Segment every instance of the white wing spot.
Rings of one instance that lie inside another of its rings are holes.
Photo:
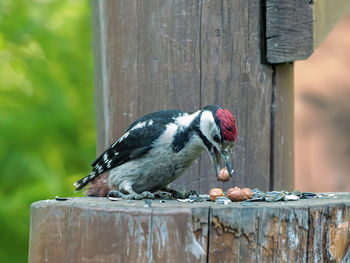
[[[130,132],[129,130],[128,132],[127,132],[115,142],[112,146],[113,147],[118,143],[120,142],[129,136]]]
[[[134,130],[140,128],[144,128],[146,126],[147,122],[141,122],[137,124],[129,131]]]
[[[158,140],[159,144],[163,144],[170,143],[172,142],[175,134],[176,134],[178,127],[179,126],[174,123],[168,123],[170,124],[166,125],[166,129],[164,133],[160,136]]]
[[[181,126],[188,127],[198,115],[201,112],[199,111],[195,112],[194,113],[189,115],[190,114],[185,114],[176,118],[175,117],[175,122],[179,125]]]

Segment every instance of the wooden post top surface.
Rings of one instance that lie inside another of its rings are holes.
[[[184,203],[174,200],[162,203],[158,200],[151,200],[151,207],[145,207],[145,201],[110,201],[106,198],[71,198],[66,201],[47,200],[33,203],[31,209],[31,224],[29,262],[202,262],[347,262],[350,258],[350,193],[335,193],[335,197],[324,199],[307,199],[296,201],[270,203],[266,202],[244,203],[240,202],[222,205],[212,202]]]
[[[227,209],[227,208],[236,209],[251,207],[258,208],[274,208],[278,209],[282,207],[290,208],[307,207],[317,207],[325,205],[338,204],[350,204],[350,193],[344,192],[339,192],[335,193],[328,193],[332,195],[324,198],[305,199],[301,199],[297,201],[288,201],[268,202],[264,201],[260,202],[232,202],[227,205],[220,204],[211,201],[197,202],[189,203],[191,202],[183,202],[176,200],[166,200],[162,204],[159,199],[149,200],[151,204],[150,208],[145,206],[145,200],[125,200],[111,201],[104,197],[70,197],[65,201],[58,201],[54,199],[51,199],[39,201],[32,204],[32,209],[44,208],[49,206],[62,207],[77,207],[92,210],[96,210],[96,212],[110,212],[123,210],[127,212],[128,210],[132,211],[136,209],[146,210],[150,210],[154,209],[159,210],[174,210],[174,212],[179,211],[182,209],[203,208],[220,209],[220,208]]]

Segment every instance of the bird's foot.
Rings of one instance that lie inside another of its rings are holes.
[[[143,192],[140,194],[136,193],[124,194],[122,192],[115,190],[111,190],[107,195],[108,199],[110,197],[116,197],[118,198],[139,200],[144,199],[153,199],[155,198],[153,194],[152,193],[147,191]]]
[[[172,193],[165,191],[157,191],[156,193],[155,191],[155,196],[161,198],[159,199],[167,200],[171,200],[173,196],[172,197]]]
[[[155,197],[152,193],[148,191],[145,191],[141,193],[142,199],[154,199]]]
[[[165,187],[163,190],[165,191],[159,191],[162,193],[166,193],[170,194],[172,198],[177,199],[185,199],[189,197],[190,196],[197,196],[198,198],[199,194],[194,190],[186,191],[187,190],[179,191],[175,190],[170,188],[171,187]]]
[[[125,198],[127,195],[122,193],[122,192],[116,190],[112,190],[108,192],[107,197],[108,198],[112,197],[116,198],[120,198],[127,199]]]

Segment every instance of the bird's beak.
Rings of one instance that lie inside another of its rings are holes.
[[[231,151],[227,151],[227,152],[222,153],[222,156],[224,160],[229,173],[230,177],[232,177],[233,171],[231,164]]]
[[[209,152],[215,168],[216,176],[218,177],[220,170],[222,169],[221,164],[221,157],[222,157],[228,170],[230,177],[232,177],[233,172],[231,164],[231,149],[227,151],[219,151],[214,145],[213,147]]]

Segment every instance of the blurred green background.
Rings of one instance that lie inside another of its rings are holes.
[[[0,262],[27,262],[30,214],[30,204],[38,200],[52,198],[56,196],[72,196],[74,191],[73,182],[89,173],[89,165],[95,156],[95,123],[93,93],[93,71],[91,37],[91,15],[89,1],[83,0],[38,0],[34,1],[8,0],[0,0],[0,7],[0,170]]]

